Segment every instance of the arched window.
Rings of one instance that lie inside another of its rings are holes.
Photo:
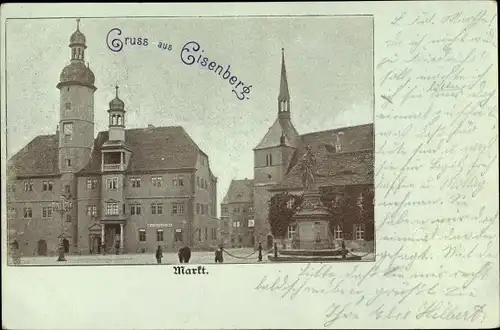
[[[122,116],[120,115],[118,115],[117,118],[118,119],[117,122],[118,125],[122,125],[123,124],[122,121]]]
[[[112,117],[112,125],[115,125],[116,123],[116,115],[113,114]]]
[[[272,158],[272,154],[267,154],[266,157],[266,166],[272,166],[273,164]]]

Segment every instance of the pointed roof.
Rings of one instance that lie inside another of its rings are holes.
[[[239,180],[233,179],[223,200],[222,204],[234,203],[253,202],[253,179],[247,179]]]
[[[284,55],[284,48],[282,48],[282,61],[281,72],[280,89],[278,97],[278,101],[286,101],[290,100],[290,96],[288,86],[286,71]]]
[[[293,125],[290,119],[285,119],[277,118],[264,137],[258,145],[254,149],[254,150],[267,148],[279,146],[281,145],[281,137],[284,136],[285,140],[285,145],[292,147],[297,147],[299,140],[299,135],[297,131]]]

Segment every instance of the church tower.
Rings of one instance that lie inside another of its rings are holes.
[[[75,173],[82,169],[88,162],[94,139],[94,93],[97,89],[94,85],[95,77],[88,65],[85,65],[85,61],[86,38],[79,29],[79,19],[77,19],[77,24],[76,31],[71,35],[69,46],[71,50],[71,55],[70,64],[63,69],[60,75],[60,80],[56,87],[60,90],[59,151],[59,169],[61,173]]]
[[[86,38],[80,30],[80,20],[77,19],[76,31],[71,35],[69,46],[71,50],[70,64],[62,70],[59,82],[56,87],[60,90],[59,128],[57,132],[59,144],[58,157],[58,167],[61,174],[60,183],[60,192],[69,200],[73,200],[73,207],[68,211],[64,213],[64,218],[59,221],[63,224],[62,233],[57,238],[68,240],[71,246],[77,249],[78,241],[78,203],[74,202],[77,197],[77,182],[75,174],[87,165],[89,161],[94,140],[94,93],[97,89],[94,85],[95,77],[88,64],[85,65]],[[74,248],[69,248],[70,254]]]
[[[284,52],[282,48],[280,86],[277,99],[278,107],[278,115],[275,121],[261,141],[254,149],[254,201],[256,242],[263,241],[269,243],[268,238],[269,231],[268,224],[268,205],[271,195],[267,190],[271,187],[282,182],[287,170],[292,156],[298,145],[300,137],[291,120],[291,99],[289,91],[285,61]],[[265,243],[264,247],[269,244]]]

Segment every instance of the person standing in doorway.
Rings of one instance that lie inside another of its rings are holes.
[[[158,264],[161,264],[161,260],[163,256],[162,251],[162,249],[160,245],[158,245],[158,247],[156,251],[156,259]]]

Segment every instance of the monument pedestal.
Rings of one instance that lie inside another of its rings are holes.
[[[333,237],[330,232],[329,223],[333,216],[320,200],[321,196],[319,190],[313,190],[305,193],[303,202],[298,211],[292,217],[292,224],[296,225],[295,237],[289,245],[292,248],[281,249],[278,256],[267,256],[271,261],[282,262],[311,262],[316,261],[320,262],[331,261],[360,260],[361,258],[355,256],[351,257],[346,257],[348,251],[340,248],[335,250]]]

